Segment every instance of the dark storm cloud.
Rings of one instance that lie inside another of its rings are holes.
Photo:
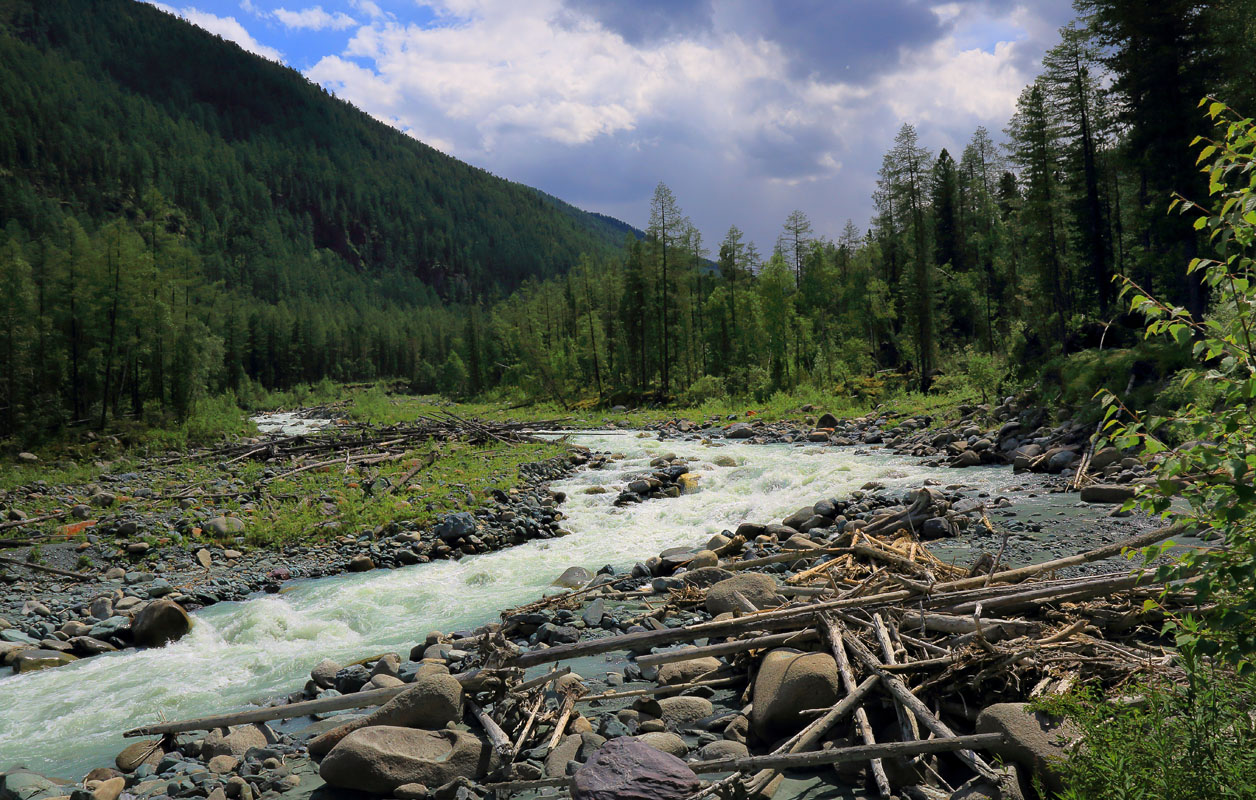
[[[618,34],[631,44],[637,45],[678,36],[688,37],[711,31],[714,0],[634,0],[630,3],[619,0],[565,0],[569,12],[593,18],[605,28]]]

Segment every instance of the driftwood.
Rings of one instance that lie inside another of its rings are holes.
[[[85,574],[46,566],[16,559],[5,557],[0,557],[0,563],[21,567],[33,570],[57,575],[72,578],[79,581],[88,582],[96,580],[95,576]]]
[[[700,638],[737,635],[749,632],[806,627],[815,614],[839,609],[875,608],[911,599],[915,593],[910,591],[893,591],[872,595],[826,601],[750,614],[736,619],[706,622],[682,627],[623,634],[619,636],[589,640],[521,653],[512,664],[522,668],[579,657],[626,650],[643,650],[680,642],[690,642]],[[1016,583],[1046,572],[1109,558],[1128,548],[1141,548],[1181,533],[1181,526],[1171,526],[1076,555],[997,573],[988,587],[984,575],[936,584],[931,604],[944,607],[948,599],[944,593],[976,589],[996,593],[1008,590],[1004,584]],[[1075,599],[1097,590],[1093,586],[1072,594],[1062,593],[1065,599]],[[1115,590],[1133,579],[1124,577],[1110,580]],[[1021,596],[1015,603],[1037,602]],[[1043,591],[1035,588],[1028,593]]]
[[[8,530],[13,528],[17,528],[50,520],[58,520],[67,516],[71,513],[69,509],[57,512],[23,519],[0,522],[0,531]]]
[[[160,735],[202,730],[210,730],[238,725],[292,718],[333,711],[381,705],[412,687],[407,685],[363,691],[331,697],[179,721],[162,722],[136,728],[123,732],[124,737]],[[483,676],[482,671],[471,671],[453,676],[467,687],[480,681]]]

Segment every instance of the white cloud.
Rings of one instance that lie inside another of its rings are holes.
[[[331,29],[336,30],[342,30],[358,25],[357,21],[343,12],[328,13],[320,5],[314,7],[293,11],[281,7],[275,10],[274,15],[282,24],[289,28],[315,30]]]
[[[194,7],[185,7],[180,10],[159,2],[153,2],[149,3],[162,10],[180,17],[191,23],[223,38],[234,42],[247,51],[276,62],[282,62],[282,55],[278,50],[262,44],[253,37],[234,16],[220,17],[214,14],[202,11]]]
[[[753,26],[736,27],[720,16],[710,28],[684,36],[633,42],[553,0],[421,0],[436,17],[434,25],[403,24],[379,16],[356,31],[344,53],[323,57],[306,75],[377,117],[444,151],[511,178],[531,182],[579,204],[640,219],[649,187],[662,178],[673,185],[711,241],[736,220],[761,240],[793,209],[812,203],[818,230],[835,236],[847,217],[865,215],[877,165],[902,121],[918,122],[925,142],[959,145],[977,124],[1001,130],[1043,44],[1040,20],[1020,5],[1000,14],[957,1],[932,6],[937,18],[949,26],[943,34],[916,49],[885,47],[895,54],[891,68],[860,80],[799,77],[797,50],[764,38]],[[369,0],[356,0],[353,7],[367,15]]]
[[[383,19],[387,14],[381,9],[379,5],[371,0],[350,0],[350,6],[366,15],[372,19]]]

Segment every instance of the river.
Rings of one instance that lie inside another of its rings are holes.
[[[770,522],[825,497],[842,497],[873,480],[892,486],[919,486],[925,477],[1011,495],[1022,512],[1027,502],[1040,504],[1039,514],[1099,514],[1072,510],[1077,501],[1059,496],[1030,497],[1027,481],[1004,467],[957,470],[921,468],[910,459],[879,453],[857,454],[853,448],[731,444],[723,447],[599,433],[577,436],[574,440],[595,449],[622,453],[627,457],[602,470],[587,470],[553,486],[569,495],[562,509],[572,535],[463,559],[293,583],[280,594],[213,606],[196,613],[193,632],[179,642],[160,649],[128,651],[89,658],[64,667],[0,679],[0,769],[21,765],[45,774],[78,779],[91,768],[109,763],[126,744],[121,731],[159,718],[178,719],[234,710],[265,697],[300,689],[314,664],[326,657],[345,661],[394,650],[403,656],[430,631],[472,628],[497,618],[500,610],[538,597],[567,566],[626,568],[671,546],[703,544],[710,536],[744,521]],[[618,509],[611,505],[617,490],[663,452],[698,458],[691,468],[701,475],[697,493]],[[740,466],[718,468],[711,461],[718,455],[732,455]],[[609,487],[606,494],[587,494],[582,491],[597,484]]]

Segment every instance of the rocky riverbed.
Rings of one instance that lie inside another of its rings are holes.
[[[929,518],[945,520],[945,544],[938,549],[945,554],[947,545],[954,544],[953,563],[966,565],[978,553],[996,550],[1004,533],[1009,534],[1003,563],[1018,563],[1052,553],[1075,550],[1082,540],[1092,543],[1118,539],[1143,524],[1136,520],[1116,518],[1077,508],[1076,495],[1052,494],[1052,488],[1061,489],[1067,476],[1060,476],[1054,486],[1036,478],[1019,483],[1011,482],[1007,473],[991,466],[954,474],[932,468],[917,473],[911,466],[922,456],[936,460],[937,453],[913,453],[913,458],[898,456],[887,464],[883,449],[861,456],[841,441],[835,430],[825,432],[825,440],[799,426],[768,436],[761,431],[746,439],[743,434],[726,435],[744,428],[724,425],[685,431],[677,425],[663,427],[656,436],[663,441],[632,439],[633,446],[648,445],[646,453],[627,459],[608,457],[591,459],[590,468],[573,475],[571,462],[554,466],[547,479],[570,476],[557,492],[539,489],[524,499],[505,497],[501,508],[474,521],[479,545],[465,535],[451,539],[458,547],[450,547],[449,555],[471,554],[494,548],[484,547],[484,529],[503,522],[515,522],[519,513],[511,503],[520,502],[531,516],[539,509],[541,520],[556,526],[558,513],[545,521],[546,510],[553,512],[562,494],[581,505],[581,514],[589,503],[614,508],[613,501],[632,489],[633,482],[645,480],[645,492],[632,492],[639,497],[617,516],[601,512],[601,524],[615,526],[625,522],[629,513],[637,516],[622,532],[613,527],[606,530],[601,547],[607,567],[595,579],[596,562],[584,568],[590,574],[568,577],[567,581],[626,579],[649,592],[666,593],[679,587],[668,583],[668,558],[673,566],[694,555],[691,545],[669,554],[664,546],[658,564],[643,560],[635,568],[629,553],[641,553],[641,542],[621,542],[618,536],[640,531],[641,526],[664,521],[664,529],[647,540],[663,543],[666,538],[694,540],[705,528],[709,535],[717,535],[728,519],[728,530],[735,535],[738,525],[731,520],[748,518],[762,500],[758,495],[748,504],[735,494],[725,498],[729,507],[718,512],[708,506],[707,522],[695,530],[690,522],[669,518],[706,492],[709,498],[724,488],[715,478],[720,473],[729,476],[741,471],[755,471],[756,466],[740,447],[756,439],[782,447],[787,437],[797,452],[821,454],[792,458],[805,474],[809,457],[821,461],[829,448],[878,465],[867,474],[880,480],[860,480],[859,470],[847,465],[850,479],[827,496],[813,499],[796,513],[789,513],[778,504],[781,521],[770,532],[766,527],[752,538],[768,537],[754,545],[767,553],[786,544],[795,535],[822,541],[829,535],[840,536],[860,521],[902,505],[912,487],[932,486],[948,508],[944,515]],[[150,764],[151,772],[132,773],[122,783],[131,794],[144,782],[143,796],[207,796],[219,789],[232,798],[242,793],[241,779],[253,794],[289,793],[316,781],[311,767],[301,757],[301,737],[282,727],[277,732],[258,731],[267,741],[265,747],[254,742],[249,747],[275,750],[247,757],[248,749],[233,757],[241,760],[226,772],[214,772],[202,755],[206,750],[193,744],[162,756],[166,769],[160,771],[161,762]],[[253,578],[240,584],[240,593],[263,591],[284,581],[273,571],[288,568],[290,578],[314,576],[321,570],[333,572],[348,568],[355,558],[370,558],[373,566],[404,565],[400,551],[420,555],[415,548],[425,542],[422,534],[414,541],[404,536],[411,531],[379,532],[365,538],[337,542],[320,551],[302,553],[298,548],[290,552],[256,557],[259,561],[245,564],[223,552],[209,552],[211,568],[218,563],[234,578],[242,571]],[[448,668],[458,670],[469,652],[456,643],[469,637],[470,628],[461,635],[428,637],[410,651],[398,651],[396,658],[373,658],[355,668],[337,669],[328,687],[320,687],[316,678],[300,693],[316,697],[321,692],[386,687],[415,680],[424,659],[440,658]],[[614,611],[594,621],[596,614],[587,609],[560,609],[548,617],[520,624],[535,626],[522,641],[523,646],[541,647],[584,635],[585,630],[619,631],[618,624],[640,613],[626,617]],[[156,597],[181,599],[194,605],[198,597],[167,578],[176,591],[166,592],[159,583],[156,596],[149,591],[158,579],[129,581],[125,572],[111,599],[132,608]],[[77,602],[55,609],[45,603],[49,616],[10,604],[9,615],[36,623],[35,631],[62,642],[69,641],[55,634],[72,619],[67,619],[47,630],[58,613],[91,611],[91,602],[99,598],[83,597]],[[797,485],[774,487],[767,469],[752,480],[764,479],[754,489],[766,496],[777,487],[781,502],[792,503],[806,491]],[[508,525],[502,544],[529,539],[527,527]],[[597,449],[611,450],[615,444],[627,449],[628,440],[607,438],[590,442]],[[669,446],[682,451],[682,444],[710,450],[706,457],[666,452]],[[880,429],[883,440],[886,424],[874,420],[863,426],[865,439],[877,438],[872,428]],[[204,574],[205,568],[195,553],[182,550],[183,555],[197,560],[189,565],[189,575]],[[179,775],[200,775],[199,781],[186,778],[192,786],[173,786],[167,778]],[[431,556],[442,536],[434,534],[426,539],[432,549],[422,555]],[[996,522],[994,532],[979,522],[983,513]],[[559,563],[545,567],[551,581],[563,565]],[[621,677],[626,681],[639,677],[626,665]],[[693,751],[723,738],[717,736],[704,744],[694,741]],[[768,574],[788,571],[783,565],[766,569]],[[45,787],[35,794],[45,798],[55,789]],[[613,686],[619,680],[609,673],[606,686]],[[900,421],[892,429],[912,430]],[[278,768],[266,762],[273,757],[281,762]],[[223,600],[237,596],[223,593],[214,599]],[[1001,514],[1019,514],[1021,518],[1001,518]],[[284,760],[297,755],[295,765]],[[459,523],[451,521],[449,535]],[[828,484],[833,485],[833,474],[828,472]],[[1048,440],[1059,432],[1045,432]],[[227,762],[221,759],[216,766],[221,769]],[[683,538],[676,533],[681,530],[689,531]],[[173,561],[179,556],[173,552],[167,557]],[[773,453],[778,451],[766,448],[758,452]],[[17,630],[30,637],[26,627]],[[658,481],[658,486],[648,485],[651,479]],[[907,445],[892,439],[896,447]],[[291,572],[294,566],[307,572]],[[755,557],[753,549],[745,557]],[[24,598],[23,605],[35,598]],[[970,436],[988,433],[982,430]],[[966,480],[970,474],[978,480]],[[84,624],[90,621],[79,615]]]

